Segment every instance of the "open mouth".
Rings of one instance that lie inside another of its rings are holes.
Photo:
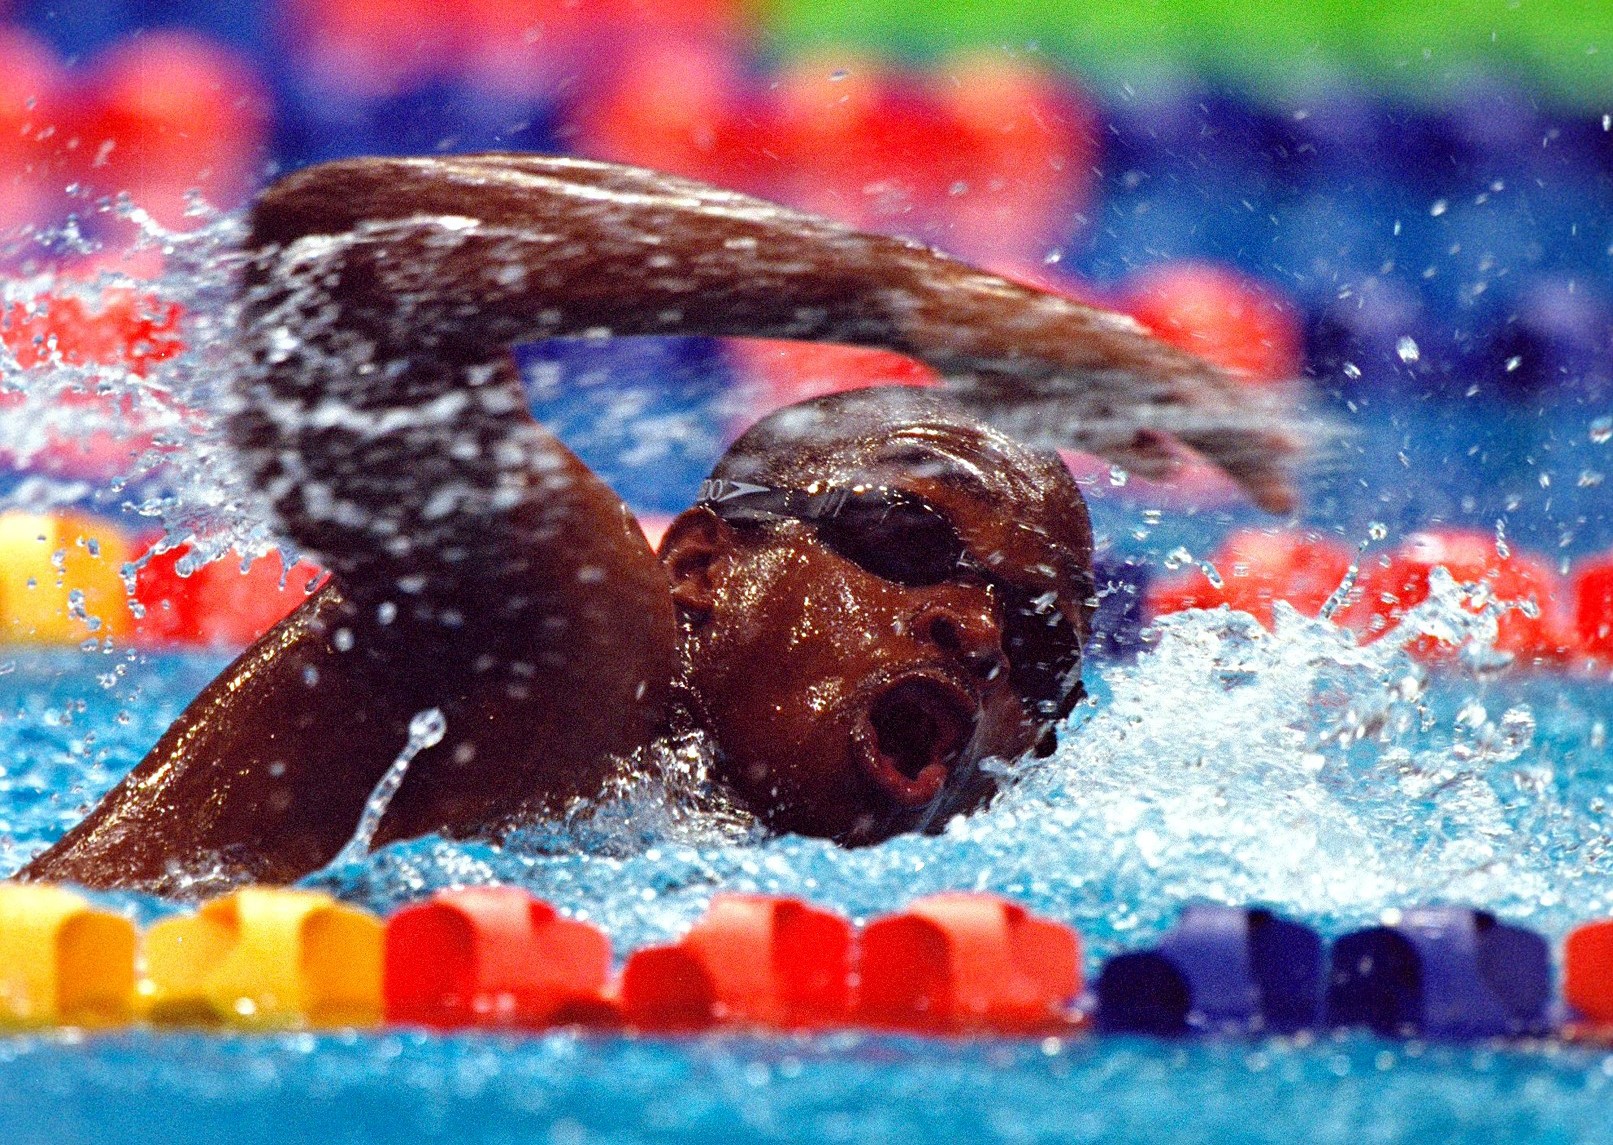
[[[974,731],[976,720],[975,705],[955,688],[932,678],[908,676],[896,682],[877,695],[869,708],[863,746],[865,769],[878,786],[900,804],[911,807],[921,806],[939,795]]]

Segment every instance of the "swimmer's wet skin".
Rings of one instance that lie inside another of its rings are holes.
[[[25,869],[23,877],[196,895],[239,881],[291,882],[339,852],[419,711],[441,708],[448,733],[416,758],[378,828],[376,844],[434,832],[482,836],[597,794],[611,774],[670,733],[701,732],[714,741],[719,779],[769,827],[860,843],[938,825],[989,797],[982,760],[1016,758],[1050,741],[1053,724],[1078,699],[1080,652],[1091,608],[1091,532],[1080,493],[1057,457],[1021,443],[1088,449],[1141,473],[1159,473],[1184,443],[1228,470],[1264,508],[1285,511],[1294,499],[1283,470],[1300,438],[1216,369],[1151,340],[1130,320],[994,277],[909,242],[859,233],[750,198],[646,171],[544,156],[347,160],[296,173],[267,190],[251,212],[230,435],[289,538],[332,570],[333,582],[233,663],[87,818]],[[775,413],[742,436],[718,465],[701,503],[677,517],[654,555],[618,497],[528,415],[508,347],[553,335],[750,335],[894,348],[936,367],[943,391],[877,390],[826,398]]]

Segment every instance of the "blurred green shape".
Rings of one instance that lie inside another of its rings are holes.
[[[763,20],[774,44],[785,52],[835,43],[923,58],[970,46],[1040,51],[1075,67],[1100,85],[1146,82],[1163,71],[1188,69],[1274,95],[1305,88],[1319,76],[1346,76],[1411,97],[1442,98],[1475,75],[1511,75],[1556,97],[1595,107],[1613,103],[1613,0],[1237,0],[1023,0],[1003,4],[1002,0],[771,0]]]

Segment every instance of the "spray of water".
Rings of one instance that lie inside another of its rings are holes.
[[[446,720],[440,709],[434,707],[414,714],[409,725],[407,743],[390,765],[369,796],[352,837],[332,862],[335,867],[362,862],[370,856],[373,840],[387,809],[406,776],[411,763],[420,752],[439,743],[446,732]]]
[[[57,232],[38,238],[54,257],[47,261],[29,251],[15,262],[25,270],[0,282],[0,309],[8,336],[0,346],[0,435],[6,463],[33,473],[0,496],[0,504],[37,511],[72,502],[146,519],[161,533],[156,552],[188,543],[191,567],[235,551],[250,559],[276,547],[259,495],[243,480],[223,436],[221,413],[227,408],[242,218],[198,212],[196,229],[170,232],[128,204],[102,204],[98,210],[116,211],[138,228],[139,240],[119,258]],[[114,309],[131,323],[157,323],[164,343],[155,358],[142,346],[131,355],[104,334],[85,352],[48,332],[71,309],[95,319]],[[91,480],[53,466],[53,456],[99,438],[117,442]],[[62,253],[95,261],[93,273],[59,260]]]
[[[310,881],[385,909],[466,877],[516,883],[606,927],[626,946],[676,936],[721,889],[804,895],[863,918],[898,907],[915,895],[960,887],[1004,892],[1081,926],[1099,952],[1135,943],[1167,926],[1183,903],[1197,899],[1268,904],[1335,930],[1369,921],[1385,908],[1435,900],[1477,903],[1552,931],[1605,911],[1613,896],[1613,865],[1598,818],[1584,800],[1606,754],[1582,703],[1558,701],[1560,686],[1478,669],[1504,604],[1483,603],[1439,572],[1429,597],[1390,638],[1361,647],[1349,631],[1279,606],[1275,632],[1227,609],[1179,614],[1158,623],[1151,645],[1133,664],[1106,664],[1093,684],[1098,699],[1075,715],[1051,758],[1001,768],[1002,790],[990,807],[932,837],[908,836],[850,852],[820,840],[768,837],[710,806],[709,758],[697,744],[677,744],[659,766],[559,823],[534,825],[497,846],[425,839],[386,848],[364,866],[320,873]],[[1435,676],[1405,653],[1406,643],[1436,633],[1466,646],[1469,655]]]
[[[1188,613],[1160,622],[1152,646],[1133,664],[1104,665],[1093,684],[1100,701],[1079,711],[1051,758],[1002,769],[1003,790],[990,808],[931,837],[908,836],[851,852],[818,840],[766,837],[719,799],[704,744],[679,741],[625,770],[607,798],[513,833],[502,845],[423,839],[370,852],[376,826],[414,757],[441,737],[441,713],[421,712],[340,860],[311,880],[383,910],[445,884],[510,880],[610,928],[625,947],[674,935],[721,888],[807,895],[863,918],[930,891],[969,886],[1007,893],[1083,925],[1099,949],[1159,928],[1190,898],[1266,903],[1334,925],[1369,918],[1383,907],[1430,900],[1474,901],[1551,928],[1604,911],[1613,897],[1613,871],[1594,799],[1607,742],[1584,729],[1586,705],[1555,706],[1508,675],[1492,647],[1500,603],[1474,600],[1440,576],[1398,636],[1362,648],[1341,628],[1279,608],[1275,633],[1234,612]],[[52,360],[29,370],[0,355],[0,385],[18,404],[0,409],[0,438],[20,454],[47,447],[51,432],[81,433],[98,414],[58,401],[68,391],[113,395],[152,439],[126,472],[97,494],[161,524],[166,543],[193,542],[200,560],[234,547],[251,554],[271,544],[259,498],[239,477],[219,427],[230,361],[236,219],[220,219],[182,236],[145,224],[145,243],[163,256],[162,275],[147,282],[113,274],[78,287],[41,273],[0,287],[8,304],[37,306],[74,289],[92,299],[129,288],[184,307],[186,353],[146,371]],[[1452,671],[1434,680],[1402,648],[1421,632],[1449,638],[1465,649]],[[10,494],[14,502],[82,495],[82,489],[47,477]],[[7,782],[60,791],[24,755]],[[74,789],[73,801],[93,799],[117,771]],[[73,808],[41,810],[52,835]]]

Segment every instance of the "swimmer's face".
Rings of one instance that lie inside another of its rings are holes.
[[[980,765],[986,759],[1014,760],[1039,745],[1076,684],[1090,588],[1090,532],[1074,486],[1063,527],[1048,528],[1046,504],[1031,514],[1012,485],[993,469],[991,452],[973,431],[931,426],[898,432],[844,460],[817,488],[873,488],[908,512],[935,512],[941,525],[861,535],[785,517],[765,523],[724,520],[707,507],[688,511],[671,528],[661,551],[685,625],[690,703],[717,741],[724,778],[772,828],[853,843],[873,842],[904,831],[933,827],[984,802],[995,786]],[[869,550],[869,540],[894,544],[894,560]],[[943,553],[949,533],[963,552]]]

